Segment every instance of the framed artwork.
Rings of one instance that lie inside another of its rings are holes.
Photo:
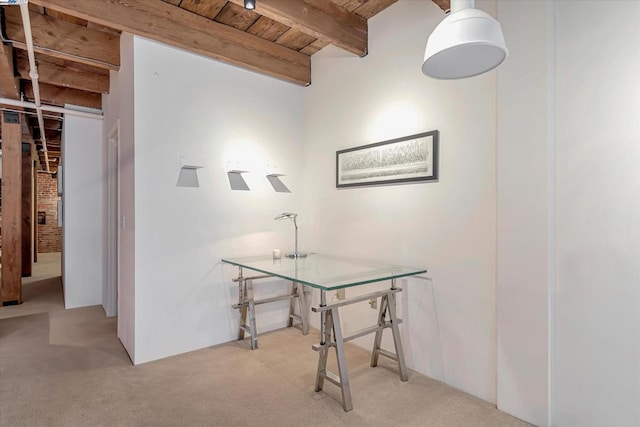
[[[434,181],[438,179],[438,153],[439,131],[436,130],[385,141],[342,150],[336,152],[336,188],[348,187],[406,183],[424,181]]]

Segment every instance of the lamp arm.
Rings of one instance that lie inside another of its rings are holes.
[[[293,217],[293,220],[295,228],[295,240],[294,253],[297,258],[298,252],[298,228],[297,224],[296,219],[297,218]]]

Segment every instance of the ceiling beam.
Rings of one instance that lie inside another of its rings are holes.
[[[44,83],[39,83],[40,96],[43,104],[62,106],[69,104],[87,107],[97,109],[101,109],[102,99],[102,95],[97,93],[68,88],[64,88]],[[31,82],[24,82],[24,92],[29,101],[33,102],[34,97]]]
[[[58,145],[61,137],[60,131],[56,130],[45,130],[44,134],[46,138],[48,148],[51,148],[50,145]],[[36,140],[40,140],[42,133],[38,127],[34,127],[33,131],[33,136]]]
[[[62,122],[58,120],[44,117],[43,120],[44,125],[44,129],[49,130],[56,130],[60,132],[62,127]],[[39,125],[38,123],[37,116],[29,116],[28,118],[29,126],[32,128],[39,129]]]
[[[450,9],[450,0],[432,0],[435,4],[441,8],[444,12],[448,12]]]
[[[35,52],[42,53],[47,55],[117,71],[120,64],[120,55],[119,36],[81,26],[30,11],[30,16],[34,47]],[[6,20],[5,25],[7,39],[11,41],[15,48],[26,50],[24,30],[19,8],[9,6],[5,11]]]
[[[345,8],[331,1],[321,0],[301,0],[297,1],[285,0],[258,0],[256,4],[256,12],[266,17],[282,23],[299,31],[317,38],[325,40],[334,45],[362,57],[366,55],[368,50],[368,31],[367,20],[351,12]],[[231,0],[234,4],[243,5],[243,0]]]
[[[61,131],[62,125],[61,126],[61,121],[54,119],[50,119],[44,118],[43,120],[44,124],[44,128],[48,130],[56,130]]]
[[[164,2],[149,0],[105,1],[101,0],[31,0],[35,4],[58,10],[64,13],[148,38],[206,56],[301,85],[310,85],[311,72],[309,56],[275,44],[256,36],[219,23]]]
[[[37,66],[40,82],[54,85],[64,87],[99,93],[109,93],[109,75],[98,74],[85,71],[62,66],[45,61],[39,60]],[[28,58],[24,56],[19,56],[16,60],[18,71],[22,79],[29,80],[29,71],[30,67]]]
[[[4,45],[0,43],[0,96],[17,100],[20,99],[20,93],[19,80],[15,77],[14,72],[13,50],[11,46]]]
[[[399,0],[358,0],[361,4],[354,9],[353,12],[360,16],[364,17],[366,20],[376,15],[398,1]]]

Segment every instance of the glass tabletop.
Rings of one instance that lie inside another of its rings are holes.
[[[334,256],[311,253],[306,258],[284,258],[274,259],[271,255],[263,256],[232,258],[223,258],[222,262],[270,275],[293,281],[324,290],[333,290],[425,273],[427,269],[408,267]]]

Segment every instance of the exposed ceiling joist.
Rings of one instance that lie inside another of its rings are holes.
[[[227,0],[210,0],[206,1],[198,0],[171,0],[169,1],[163,0],[174,5],[206,17],[212,19],[222,10],[227,2]]]
[[[161,1],[141,0],[130,0],[123,2],[92,0],[31,0],[35,4],[60,11],[69,15],[156,40],[171,45],[301,85],[309,85],[311,74],[309,56],[278,45],[243,31],[224,25]]]
[[[448,12],[450,9],[450,0],[432,0],[435,4],[439,6],[444,12]]]
[[[322,0],[301,0],[297,1],[285,0],[261,0],[256,2],[256,12],[264,16],[287,25],[304,33],[329,42],[329,43],[342,48],[361,57],[366,56],[368,47],[367,26],[367,20],[330,1]],[[230,0],[237,4],[242,5],[244,0]]]
[[[44,134],[47,140],[48,151],[55,151],[57,146],[59,149],[59,141],[61,137],[60,131],[56,130],[45,130]],[[37,129],[33,134],[35,138],[39,138],[42,135],[39,129]]]
[[[31,10],[30,17],[35,52],[117,71],[120,64],[120,53],[119,36],[81,26],[42,15]],[[13,42],[14,47],[26,50],[24,30],[19,7],[5,7],[6,23],[6,34],[8,39]]]
[[[47,130],[53,130],[60,131],[61,129],[61,122],[60,120],[44,118],[43,120],[44,128]]]
[[[43,104],[62,106],[69,104],[87,107],[97,109],[101,109],[102,94],[89,92],[68,88],[64,88],[44,83],[39,83],[41,100]],[[29,99],[33,99],[33,88],[30,82],[24,82],[24,90],[25,94]]]
[[[399,0],[332,0],[336,3],[352,11],[358,15],[368,19],[397,2]]]
[[[48,83],[58,86],[100,93],[108,93],[109,89],[109,78],[108,74],[99,74],[63,66],[42,60],[38,60],[37,68],[38,66],[39,81],[43,83]],[[29,62],[27,56],[18,56],[16,61],[18,72],[21,78],[27,80],[29,79]]]

